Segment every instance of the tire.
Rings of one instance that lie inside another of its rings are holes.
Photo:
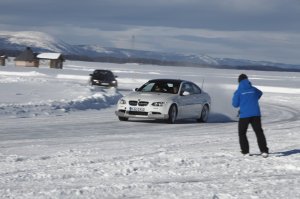
[[[169,117],[167,121],[167,123],[172,124],[174,124],[176,120],[177,116],[177,109],[176,105],[172,104],[174,105],[171,105],[171,106],[168,113]]]
[[[208,105],[204,105],[204,107],[202,109],[200,117],[197,121],[199,122],[203,122],[203,123],[207,122],[209,113],[209,109]]]
[[[119,115],[118,119],[121,121],[128,121],[128,118],[124,117],[120,117]]]

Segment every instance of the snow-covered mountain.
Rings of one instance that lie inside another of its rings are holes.
[[[187,63],[207,65],[211,66],[219,64],[215,58],[205,55],[182,54],[176,53],[157,52],[153,51],[136,50],[128,49],[114,48],[104,47],[97,45],[79,45],[81,46],[77,46],[87,52],[90,56],[98,56],[102,57],[107,56],[112,57],[134,59],[139,59],[158,60],[168,62],[172,62]]]
[[[0,52],[11,51],[22,51],[28,46],[37,52],[59,52],[75,59],[88,59],[92,61],[121,62],[132,62],[175,65],[189,65],[224,68],[241,68],[246,69],[269,70],[300,70],[300,65],[295,65],[269,62],[265,61],[255,61],[238,59],[224,58],[216,58],[206,55],[185,54],[149,51],[105,47],[98,45],[70,45],[45,33],[29,31],[17,32],[0,31]]]
[[[43,51],[58,52],[68,54],[74,54],[78,53],[77,48],[62,41],[58,40],[51,36],[45,33],[40,32],[28,31],[16,32],[0,31],[0,48],[4,50],[23,50],[28,46],[35,50],[36,51]]]

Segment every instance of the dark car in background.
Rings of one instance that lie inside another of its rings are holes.
[[[90,84],[93,85],[109,87],[117,87],[118,85],[118,83],[116,79],[117,76],[114,75],[112,71],[108,70],[101,70],[97,69],[91,74],[89,75],[91,76],[90,80]]]

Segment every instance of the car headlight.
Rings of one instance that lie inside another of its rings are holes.
[[[116,84],[117,82],[116,81],[112,81],[112,84]]]
[[[163,106],[167,103],[165,102],[154,102],[153,101],[152,106]]]
[[[119,101],[119,104],[126,104],[126,100],[122,99]]]

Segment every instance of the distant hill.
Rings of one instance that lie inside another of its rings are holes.
[[[109,62],[120,63],[137,63],[148,64],[165,65],[192,66],[203,67],[226,68],[258,70],[267,70],[300,71],[300,65],[295,65],[269,62],[265,61],[255,61],[238,59],[224,58],[214,58],[206,55],[184,54],[136,50],[115,48],[103,47],[99,45],[71,45],[56,39],[46,33],[29,31],[17,32],[0,31],[0,54],[5,54],[9,56],[16,56],[28,46],[32,48],[35,52],[56,52],[63,53],[67,59],[89,61]]]

